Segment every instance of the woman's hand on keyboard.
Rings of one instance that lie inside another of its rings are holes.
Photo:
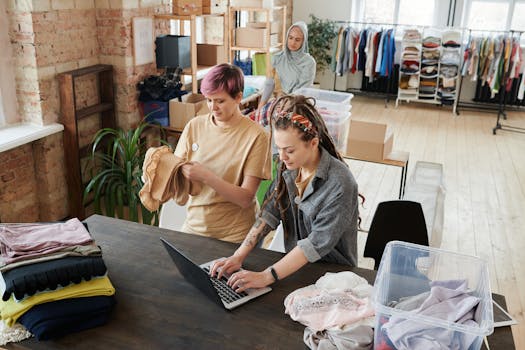
[[[210,270],[210,275],[218,278],[219,280],[224,274],[228,275],[228,276],[237,271],[241,268],[243,260],[239,256],[233,255],[227,258],[223,258],[216,261],[214,263]]]
[[[270,272],[266,270],[259,272],[255,272],[246,270],[243,270],[233,273],[228,280],[228,284],[238,293],[245,291],[247,289],[256,288],[260,288],[265,287],[273,283],[273,278]]]

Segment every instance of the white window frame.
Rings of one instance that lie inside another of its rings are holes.
[[[0,21],[0,46],[7,47],[0,59],[0,128],[5,127],[6,125],[18,122],[19,118],[17,114],[17,106],[15,82],[13,67],[13,59],[11,46],[8,33],[8,24],[9,16],[7,16],[6,7],[6,2],[0,0],[0,14],[3,18]]]
[[[516,3],[525,3],[525,0],[474,0],[480,2],[498,2],[504,4],[509,4],[509,9],[507,15],[505,28],[489,28],[489,30],[493,29],[494,30],[503,30],[507,31],[513,29],[511,27],[513,15],[521,15],[514,12]],[[467,22],[469,19],[473,0],[464,0],[463,14],[461,23],[464,27],[468,28],[468,24]]]

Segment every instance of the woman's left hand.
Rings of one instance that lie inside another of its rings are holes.
[[[273,278],[269,272],[265,270],[260,272],[256,272],[245,270],[241,270],[231,275],[228,281],[228,285],[232,287],[238,293],[250,288],[260,288],[265,287],[273,283]]]
[[[207,179],[214,175],[213,172],[203,165],[198,162],[191,162],[182,166],[182,171],[185,177],[190,180],[203,182]]]

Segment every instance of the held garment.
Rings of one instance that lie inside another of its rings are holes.
[[[160,205],[173,198],[180,205],[185,205],[190,195],[197,195],[201,189],[201,184],[186,179],[182,173],[182,166],[188,162],[174,155],[168,146],[163,146],[159,147],[152,147],[147,150],[143,165],[143,171],[144,185],[140,191],[139,196],[143,205],[150,211],[154,211],[158,210]]]

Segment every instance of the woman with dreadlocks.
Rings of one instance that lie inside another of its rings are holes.
[[[268,191],[257,220],[240,246],[232,256],[215,262],[210,273],[219,277],[224,273],[233,273],[228,280],[229,285],[239,292],[249,288],[261,288],[290,275],[309,262],[321,260],[333,263],[357,266],[358,190],[358,186],[348,167],[338,152],[322,118],[314,107],[314,101],[303,96],[286,95],[279,98],[270,111],[273,136],[279,153],[280,163],[278,174]],[[262,238],[277,227],[281,221],[284,229],[286,255],[273,265],[262,271],[258,272],[243,270],[238,271],[246,257]]]

